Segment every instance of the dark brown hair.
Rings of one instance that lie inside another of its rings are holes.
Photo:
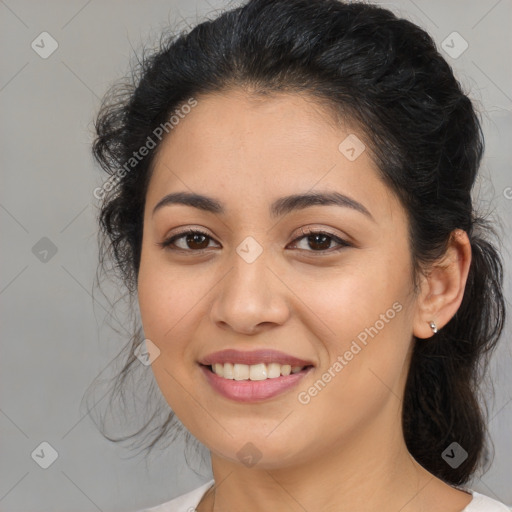
[[[502,262],[489,236],[495,234],[490,222],[476,213],[471,194],[483,152],[483,140],[480,124],[473,105],[429,35],[416,25],[380,7],[358,2],[344,3],[334,0],[252,0],[202,23],[186,33],[165,37],[158,50],[142,59],[131,83],[114,87],[105,98],[95,122],[97,134],[93,147],[94,156],[106,172],[119,178],[108,193],[104,192],[100,215],[100,263],[112,262],[132,296],[135,291],[140,259],[145,195],[159,141],[149,155],[139,161],[129,172],[121,173],[129,160],[163,122],[191,98],[240,86],[254,94],[280,92],[307,92],[330,106],[332,111],[364,128],[363,135],[383,179],[400,199],[408,214],[411,252],[415,278],[444,254],[454,229],[466,230],[471,243],[472,259],[462,304],[450,322],[429,340],[415,340],[403,405],[403,428],[407,447],[414,458],[429,471],[450,484],[466,483],[481,461],[486,431],[479,388],[489,356],[502,331],[505,317]],[[168,435],[176,424],[173,413],[167,409],[164,423],[149,431],[149,422],[133,436],[145,430],[152,439],[149,448]],[[447,464],[440,455],[454,440],[468,452],[468,458],[456,469]],[[132,351],[140,341],[140,330],[135,334],[115,388],[118,392],[136,361]]]

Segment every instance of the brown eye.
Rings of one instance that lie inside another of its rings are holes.
[[[301,230],[302,236],[292,241],[295,247],[299,241],[306,240],[305,247],[297,247],[300,249],[308,252],[319,253],[333,253],[352,245],[337,236],[327,232],[321,231],[307,231]],[[199,252],[208,248],[213,239],[206,233],[196,230],[187,230],[189,231],[174,235],[160,243],[160,246],[169,250],[188,252]],[[339,246],[334,248],[330,247],[333,242]]]
[[[199,233],[195,234],[187,234],[185,237],[185,242],[188,247],[192,249],[203,249],[209,246],[209,241],[207,236]]]
[[[309,243],[309,247],[315,250],[324,250],[329,249],[331,244],[332,238],[324,234],[315,234],[307,237]]]
[[[336,252],[346,247],[352,246],[349,243],[335,235],[322,231],[309,231],[301,230],[302,236],[294,240],[293,244],[296,245],[298,241],[306,240],[306,247],[298,248],[309,252],[328,253]],[[330,251],[332,242],[338,243],[338,247]]]
[[[186,232],[174,235],[160,243],[159,245],[170,250],[179,250],[189,252],[201,251],[208,248],[209,244],[212,239],[208,234],[197,230],[188,230]]]

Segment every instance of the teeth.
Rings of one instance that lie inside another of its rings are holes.
[[[220,364],[218,365],[223,368],[223,375],[220,375],[227,379],[234,379],[234,368],[233,364],[229,363],[225,363],[224,365]],[[213,371],[217,374],[217,372],[214,367]]]
[[[224,376],[224,365],[222,364],[217,363],[213,365],[213,372],[222,377]],[[227,374],[231,375],[229,372],[229,367],[228,370]],[[232,374],[232,369],[231,372]]]
[[[211,366],[213,372],[217,375],[224,378],[232,380],[246,380],[257,381],[275,378],[282,376],[286,376],[300,372],[304,368],[299,366],[295,367],[291,367],[291,365],[283,365],[276,363],[263,364],[263,363],[252,365],[226,363],[224,364],[216,363]]]
[[[268,378],[276,378],[280,376],[281,374],[281,365],[277,363],[271,363],[267,365],[267,368]]]
[[[249,366],[248,365],[238,364],[234,364],[233,375],[234,373],[234,380],[248,380],[250,376]]]
[[[249,370],[249,379],[254,381],[257,380],[266,380],[268,375],[267,374],[267,368],[265,364],[259,364],[255,365],[248,366]]]

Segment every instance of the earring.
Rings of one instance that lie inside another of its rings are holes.
[[[436,334],[438,331],[436,325],[434,321],[430,321],[429,324],[434,334]]]

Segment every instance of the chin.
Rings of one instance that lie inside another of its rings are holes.
[[[300,433],[287,433],[283,436],[273,439],[265,434],[252,435],[248,433],[245,435],[232,438],[228,435],[221,440],[207,439],[202,441],[214,456],[230,461],[242,467],[260,469],[273,470],[296,465],[303,463],[313,456],[309,451],[307,440],[300,436]],[[289,441],[300,439],[300,445]],[[289,443],[283,443],[283,438],[287,439]]]

